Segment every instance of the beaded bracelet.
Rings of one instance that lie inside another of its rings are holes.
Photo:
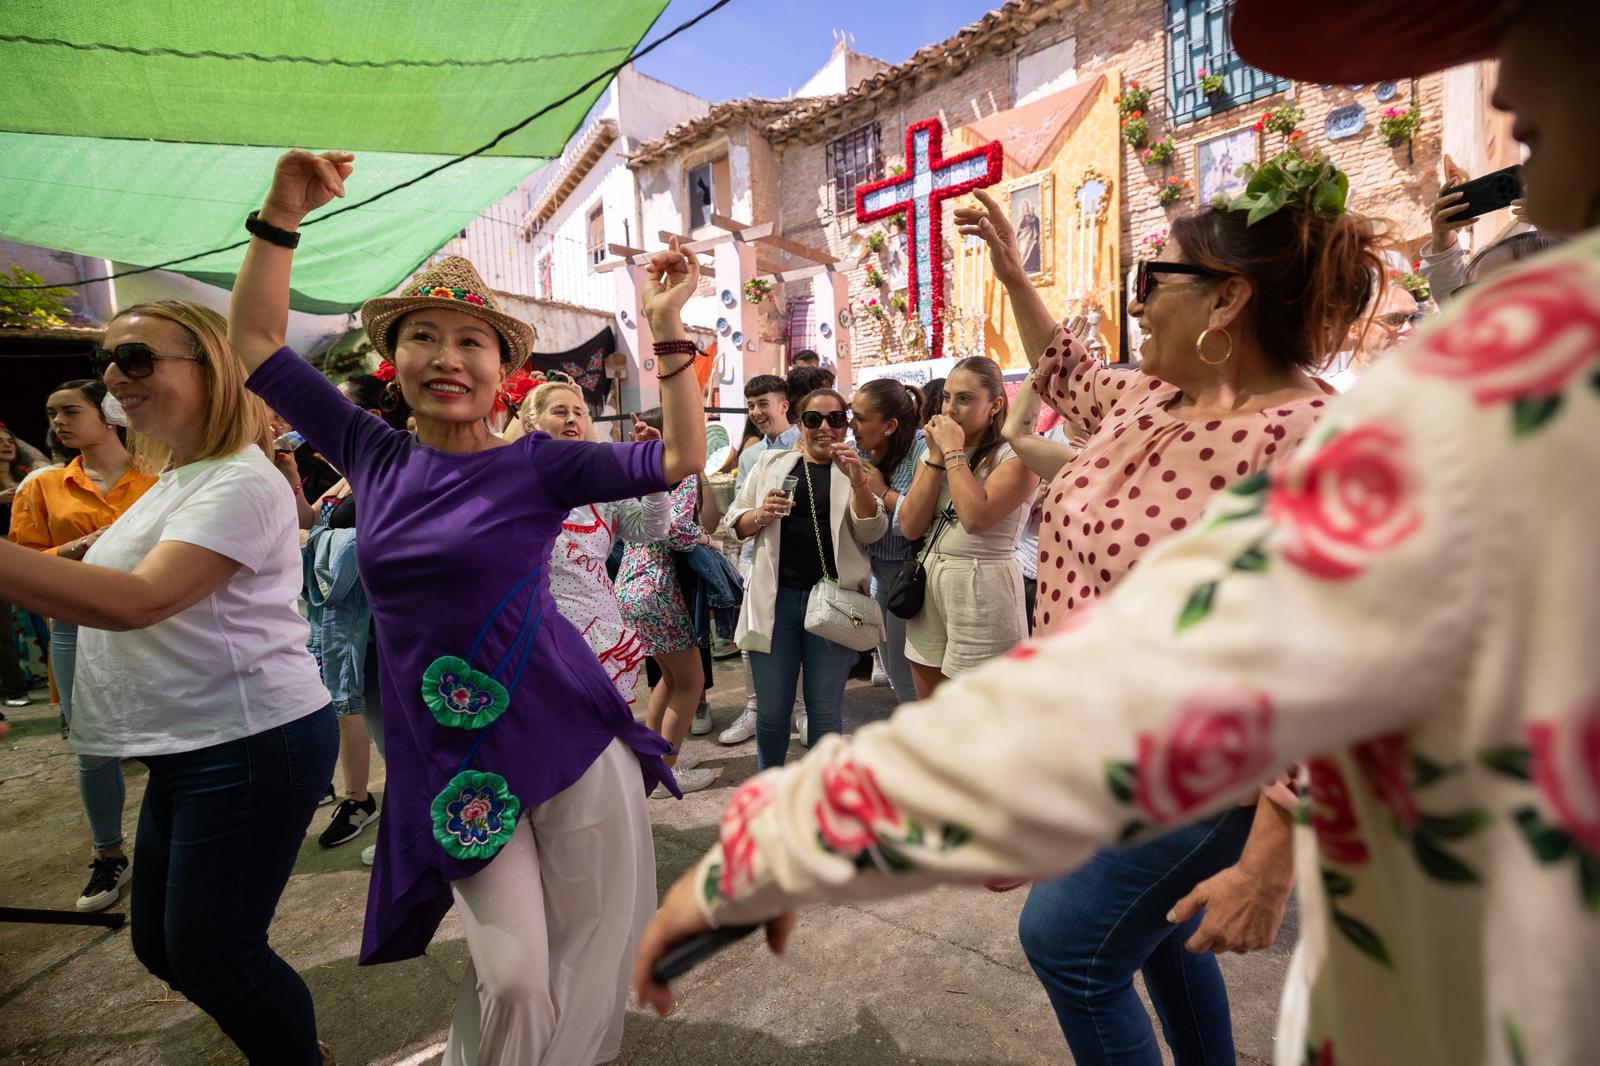
[[[653,341],[653,350],[658,362],[658,382],[667,380],[692,366],[700,353],[692,339]],[[663,374],[659,372],[659,365],[665,355],[681,354],[692,356],[673,371]]]
[[[658,383],[663,382],[683,372],[695,364],[695,358],[690,358],[675,369],[669,372],[663,374],[658,371]]]

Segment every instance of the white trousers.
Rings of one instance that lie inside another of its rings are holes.
[[[638,760],[620,740],[614,740],[575,785],[523,815],[511,839],[482,872],[451,885],[471,956],[461,984],[444,1059],[445,1066],[581,1066],[610,1061],[620,1053],[626,999],[639,939],[657,907],[652,836]]]

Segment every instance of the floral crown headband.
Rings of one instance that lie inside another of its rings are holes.
[[[1287,206],[1325,218],[1333,218],[1345,213],[1349,187],[1348,176],[1320,152],[1307,152],[1292,146],[1259,166],[1247,164],[1237,172],[1248,183],[1243,193],[1219,205],[1230,211],[1247,211],[1246,226],[1252,226]]]

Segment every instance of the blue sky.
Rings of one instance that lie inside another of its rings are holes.
[[[832,29],[840,29],[855,34],[854,50],[897,64],[922,47],[942,40],[1001,4],[1003,0],[736,0],[640,62],[643,72],[714,102],[749,95],[777,98],[798,87],[828,60],[833,44]],[[711,0],[672,0],[647,39],[654,39],[702,11]]]

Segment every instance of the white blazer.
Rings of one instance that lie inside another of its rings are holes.
[[[863,547],[880,539],[890,526],[880,498],[873,515],[862,519],[854,513],[849,478],[834,465],[830,471],[829,505],[834,551],[833,569],[842,587],[870,596],[871,565]],[[744,651],[770,652],[778,585],[781,523],[774,520],[755,534],[756,548],[735,635],[736,644]],[[798,446],[784,451],[766,451],[753,466],[725,519],[726,528],[737,540],[736,523],[743,514],[758,508],[769,492],[782,489],[782,480],[794,470],[805,454]]]

